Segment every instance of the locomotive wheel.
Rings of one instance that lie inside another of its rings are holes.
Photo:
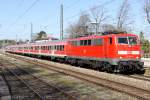
[[[111,72],[112,72],[112,68],[110,64],[106,62],[103,63],[102,71]]]
[[[113,71],[112,70],[112,66],[108,63],[106,63],[107,68],[106,66],[107,70],[107,72],[112,73]]]
[[[124,73],[123,66],[123,64],[119,63],[118,65],[117,72],[120,73]]]
[[[145,73],[145,69],[141,69],[143,70],[137,70],[136,73],[139,74],[144,74]]]

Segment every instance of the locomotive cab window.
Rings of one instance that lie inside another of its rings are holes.
[[[134,45],[138,43],[137,38],[135,37],[118,37],[118,44],[127,44]]]
[[[133,45],[136,44],[137,44],[137,38],[135,37],[129,37],[129,44]]]
[[[128,38],[126,37],[118,37],[118,44],[128,44]]]

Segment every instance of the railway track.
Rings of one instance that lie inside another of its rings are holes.
[[[132,75],[128,76],[128,77],[137,79],[150,82],[150,76],[140,75]]]
[[[100,78],[98,77],[83,73],[79,72],[69,69],[64,69],[63,67],[59,68],[61,67],[51,66],[50,68],[50,65],[42,62],[38,61],[38,64],[37,61],[29,59],[19,56],[9,55],[10,56],[17,59],[21,59],[26,62],[34,64],[48,69],[54,70],[56,71],[65,73],[75,77],[79,78],[83,80],[85,80],[89,82],[103,86],[107,88],[110,88],[116,91],[122,92],[138,98],[140,99],[149,100],[150,98],[150,91],[139,88],[132,86],[128,86],[130,85],[123,84],[116,82],[105,79]]]
[[[57,87],[50,84],[46,82],[35,76],[23,69],[22,69],[14,64],[9,62],[7,62],[7,65],[6,64],[0,64],[3,65],[3,70],[4,74],[3,75],[5,79],[6,80],[10,90],[12,98],[12,100],[20,99],[23,100],[76,100],[76,98],[71,95],[74,95],[70,93],[70,94],[65,92],[61,89],[57,88]],[[12,66],[13,66],[13,68],[9,68],[5,66]],[[14,85],[14,81],[15,79],[15,83]],[[15,95],[18,94],[18,96]],[[9,75],[8,77],[6,76]],[[21,94],[20,92],[21,90]]]
[[[11,99],[14,100],[28,100],[26,99],[30,100],[34,100],[32,99],[39,100],[43,100],[43,99],[38,93],[28,86],[28,84],[27,84],[14,73],[8,69],[7,69],[3,67],[2,70],[2,74],[3,78],[6,82],[8,86],[11,96]]]

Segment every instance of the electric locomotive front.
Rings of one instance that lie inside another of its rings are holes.
[[[145,71],[143,67],[144,66],[144,62],[141,61],[141,48],[139,40],[137,35],[133,34],[119,34],[117,35],[116,36],[116,49],[117,47],[116,51],[117,49],[116,57],[116,59],[117,57],[116,62],[118,66],[117,65],[117,70],[120,72],[137,72],[144,73]]]

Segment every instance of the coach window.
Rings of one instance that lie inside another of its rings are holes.
[[[56,45],[54,50],[57,50],[57,46]]]
[[[64,52],[64,46],[63,44],[62,49]]]
[[[60,46],[58,44],[57,49],[58,50],[60,50]]]
[[[70,41],[71,45],[75,46],[75,41]]]
[[[38,47],[38,51],[40,49],[39,45]]]
[[[74,46],[78,46],[77,41],[74,41]]]
[[[58,44],[57,49],[58,50],[60,50],[60,46]]]
[[[61,52],[62,46],[62,45],[59,45],[59,49]]]
[[[87,46],[87,40],[84,40],[84,46]]]
[[[64,45],[61,45],[60,47],[60,51],[64,51]]]
[[[62,45],[60,45],[59,48],[60,51],[62,51]]]
[[[84,44],[84,40],[80,40],[80,46],[83,46]]]
[[[44,46],[41,46],[41,50],[44,50]]]
[[[59,51],[62,51],[62,45],[59,46]]]
[[[50,46],[48,46],[48,50],[50,50]]]

